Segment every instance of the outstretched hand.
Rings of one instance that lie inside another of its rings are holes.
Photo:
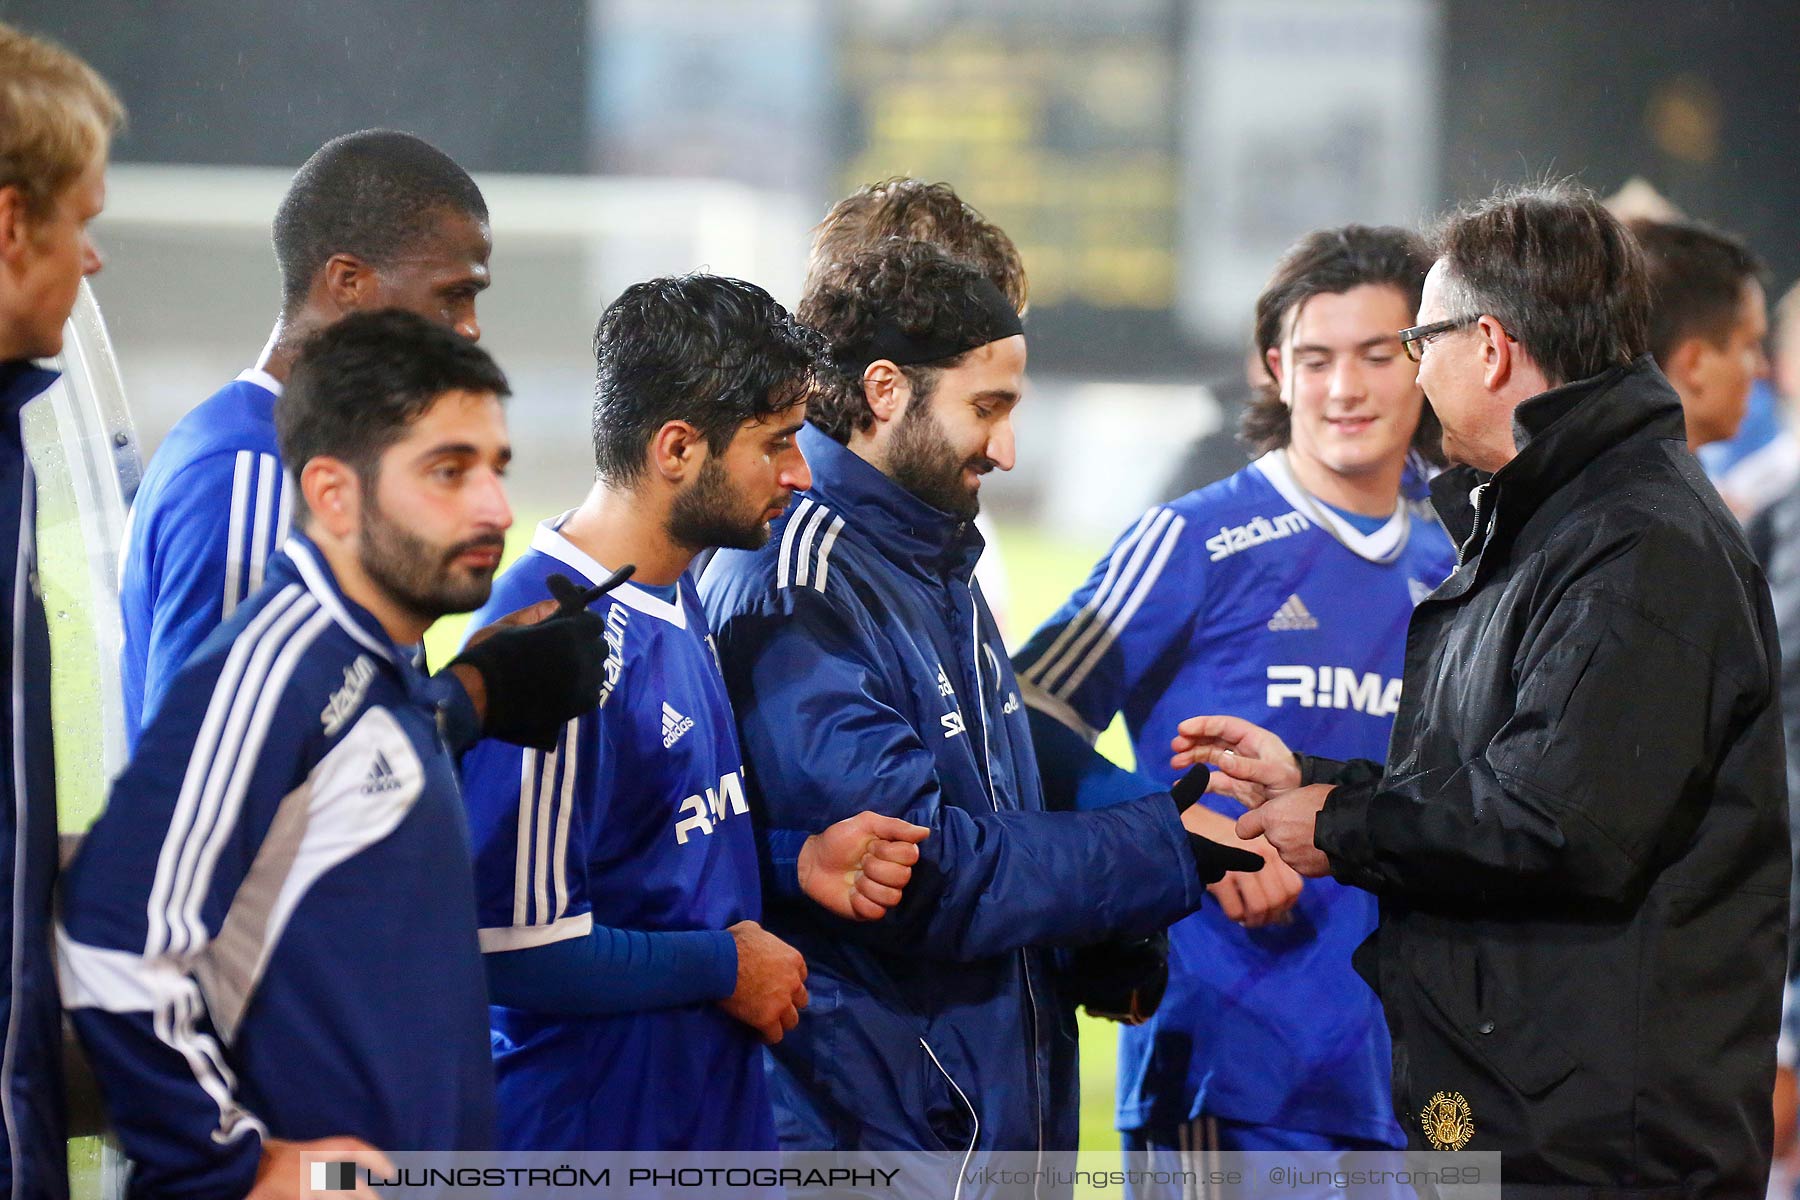
[[[1282,792],[1238,819],[1236,830],[1238,836],[1246,840],[1262,836],[1277,850],[1283,863],[1303,877],[1323,877],[1330,874],[1329,859],[1314,844],[1317,818],[1335,784],[1317,784]]]
[[[1202,763],[1214,769],[1207,790],[1226,795],[1252,808],[1260,806],[1272,795],[1301,786],[1301,775],[1297,759],[1279,736],[1247,720],[1227,715],[1204,715],[1182,721],[1171,744],[1171,766],[1182,771]]]
[[[1266,861],[1263,869],[1255,872],[1232,871],[1206,888],[1228,919],[1250,929],[1287,921],[1290,911],[1300,898],[1303,885],[1300,875],[1282,861],[1277,850],[1264,838],[1244,839],[1239,836],[1235,821],[1230,817],[1197,804],[1183,815],[1183,823],[1189,830],[1221,844],[1235,846],[1256,853]]]
[[[803,892],[820,906],[842,918],[860,921],[878,920],[899,903],[921,853],[917,845],[929,837],[929,828],[866,810],[807,838],[798,857],[798,879]]]

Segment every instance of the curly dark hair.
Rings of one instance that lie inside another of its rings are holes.
[[[961,198],[947,182],[928,183],[916,178],[897,176],[868,184],[836,203],[814,230],[804,294],[835,283],[851,260],[892,238],[931,242],[950,256],[979,269],[1022,314],[1027,306],[1029,287],[1021,256],[1009,236]]]
[[[847,444],[853,432],[869,429],[875,419],[863,391],[861,364],[841,363],[837,357],[850,347],[867,342],[878,322],[891,321],[909,336],[923,340],[962,340],[978,345],[1005,335],[979,294],[985,278],[977,268],[953,258],[933,243],[892,237],[874,248],[851,259],[829,282],[806,295],[799,310],[800,320],[828,338],[834,356],[823,365],[808,413],[808,421],[838,442]],[[918,402],[929,400],[939,372],[959,365],[966,352],[932,362],[900,366]]]
[[[1266,361],[1269,350],[1279,347],[1296,309],[1312,296],[1343,293],[1364,285],[1395,287],[1407,300],[1410,311],[1417,312],[1424,279],[1433,262],[1425,243],[1417,234],[1397,227],[1375,227],[1354,224],[1310,232],[1286,251],[1256,304],[1253,338],[1264,378],[1240,422],[1240,440],[1260,454],[1287,446],[1291,438],[1291,416]],[[1429,406],[1424,406],[1413,443],[1415,449],[1433,461],[1441,461],[1441,429]]]
[[[762,288],[736,279],[693,273],[654,279],[629,286],[603,313],[593,338],[597,367],[592,429],[597,474],[611,483],[627,484],[646,471],[646,449],[655,432],[671,420],[687,421],[702,433],[711,453],[723,453],[745,422],[790,409],[807,398],[826,349],[825,339],[799,323]]]

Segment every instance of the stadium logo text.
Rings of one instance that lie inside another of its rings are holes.
[[[734,771],[721,777],[717,790],[708,787],[703,795],[697,794],[689,797],[682,802],[678,811],[691,814],[677,821],[675,831],[677,844],[686,844],[692,832],[710,836],[716,824],[729,816],[747,814],[747,805],[740,774]]]
[[[1221,526],[1218,533],[1206,540],[1205,545],[1210,553],[1210,561],[1217,562],[1238,552],[1271,541],[1285,538],[1309,529],[1311,524],[1299,512],[1291,511],[1271,519],[1260,515],[1243,525],[1232,527]]]
[[[375,664],[368,655],[359,655],[357,659],[343,671],[344,685],[332,694],[320,716],[326,736],[335,736],[361,704],[369,686],[375,676]]]
[[[607,613],[604,637],[608,645],[608,654],[603,665],[605,679],[600,692],[599,707],[604,707],[621,675],[625,631],[629,618],[629,611],[623,604],[614,602]]]
[[[1402,686],[1401,679],[1386,679],[1374,673],[1361,673],[1347,667],[1292,665],[1270,665],[1265,703],[1271,708],[1278,708],[1292,701],[1300,706],[1356,711],[1376,716],[1390,716],[1398,710]]]

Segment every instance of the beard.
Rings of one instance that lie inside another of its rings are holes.
[[[755,550],[766,544],[770,535],[769,524],[761,517],[767,507],[759,505],[752,514],[745,514],[745,501],[736,494],[720,461],[709,456],[693,485],[676,496],[671,506],[666,529],[671,540],[696,552],[711,548]]]
[[[899,486],[933,508],[965,520],[974,518],[981,508],[978,490],[965,481],[962,472],[971,468],[984,475],[994,464],[983,455],[960,457],[939,425],[924,397],[915,397],[902,415],[888,455],[887,474]]]
[[[504,537],[498,532],[478,536],[446,548],[435,547],[389,519],[373,501],[364,503],[359,555],[360,564],[372,582],[398,604],[415,615],[433,620],[448,614],[468,612],[479,608],[489,599],[494,571],[486,568],[474,569],[455,566],[456,558],[473,549],[504,548]]]

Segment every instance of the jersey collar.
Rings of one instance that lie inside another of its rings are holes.
[[[1308,520],[1318,525],[1353,553],[1369,561],[1382,564],[1395,562],[1407,544],[1411,521],[1409,506],[1404,495],[1397,495],[1395,512],[1385,525],[1366,535],[1342,518],[1328,505],[1316,498],[1301,485],[1293,472],[1285,451],[1278,448],[1262,456],[1252,464],[1288,504]]]
[[[283,391],[283,383],[259,366],[254,366],[241,371],[236,377],[237,381],[251,384],[265,390],[278,399]]]
[[[360,645],[397,667],[413,663],[413,654],[399,648],[371,613],[344,594],[324,557],[306,535],[296,531],[290,534],[282,549],[303,584],[334,621]]]
[[[612,570],[600,564],[561,534],[560,529],[575,510],[571,509],[538,525],[533,533],[531,548],[569,567],[584,577],[590,586],[606,579],[612,574]],[[688,623],[685,609],[678,603],[672,603],[629,583],[617,585],[608,595],[631,608],[684,629]]]

